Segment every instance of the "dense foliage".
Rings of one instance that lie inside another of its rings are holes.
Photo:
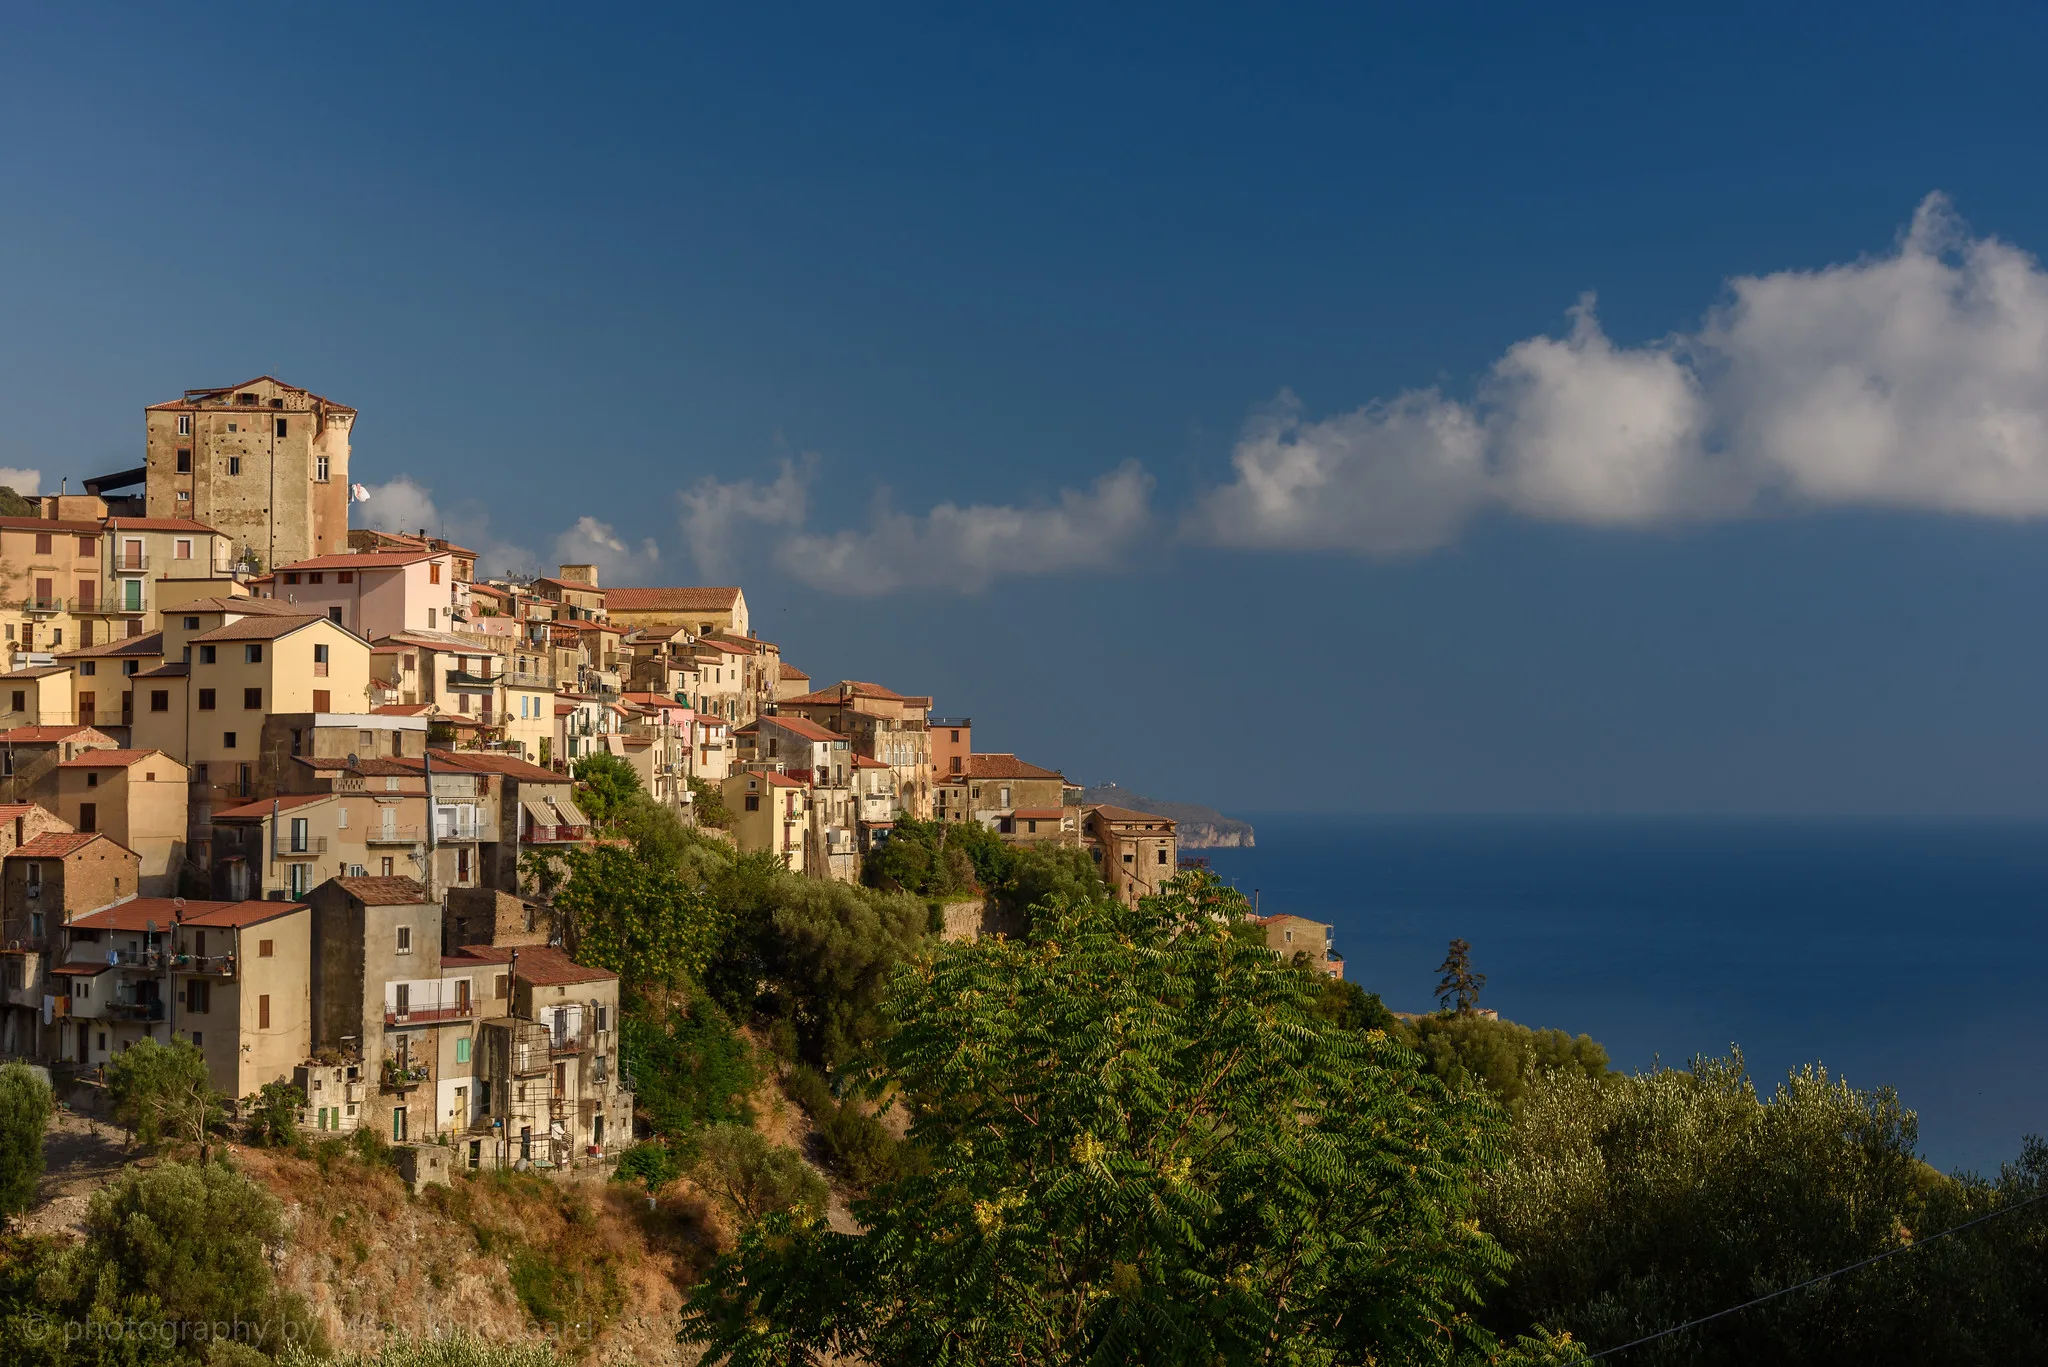
[[[720,788],[711,782],[692,776],[688,780],[692,809],[698,823],[703,826],[724,828],[731,822],[731,813],[724,802]]]
[[[302,1301],[275,1285],[269,1254],[282,1240],[279,1205],[268,1193],[222,1163],[189,1164],[166,1162],[149,1169],[131,1168],[93,1197],[87,1213],[85,1243],[76,1246],[9,1249],[0,1295],[9,1362],[29,1367],[75,1367],[79,1365],[265,1362],[292,1343],[316,1353],[324,1346],[320,1329]]]
[[[113,1056],[105,1069],[114,1118],[132,1131],[139,1143],[152,1144],[168,1141],[203,1143],[226,1114],[224,1100],[212,1088],[203,1053],[182,1037],[166,1045],[146,1036]]]
[[[986,894],[1000,909],[1023,914],[1040,903],[1059,896],[1075,904],[1097,900],[1106,894],[1093,860],[1085,850],[1071,846],[1010,844],[981,822],[922,822],[899,817],[889,839],[863,865],[863,877],[871,887],[905,891],[932,901]]]
[[[698,978],[718,947],[726,920],[701,885],[676,868],[644,859],[632,847],[602,844],[560,854],[568,875],[553,898],[565,949],[580,962],[618,972],[625,993],[679,987]]]
[[[43,1138],[52,1112],[53,1100],[49,1085],[25,1063],[11,1062],[0,1068],[0,1223],[31,1208],[44,1169]]]
[[[561,1360],[547,1345],[497,1345],[459,1328],[448,1336],[415,1338],[397,1337],[370,1354],[320,1357],[300,1349],[290,1350],[279,1358],[280,1367],[557,1367]]]
[[[773,1144],[750,1126],[720,1123],[704,1130],[698,1140],[699,1155],[691,1173],[697,1184],[721,1204],[734,1222],[754,1222],[771,1215],[795,1212],[812,1219],[823,1216],[829,1194],[825,1183],[794,1150]]]
[[[1435,1362],[1486,1339],[1471,1317],[1479,1289],[1506,1261],[1471,1218],[1476,1179],[1500,1122],[1484,1097],[1447,1095],[1391,1037],[1335,1031],[1316,1017],[1314,984],[1231,926],[1248,908],[1207,874],[1190,873],[1136,910],[1111,902],[1046,907],[1031,938],[946,946],[896,979],[878,1077],[903,1089],[929,1169],[884,1185],[854,1208],[865,1234],[845,1235],[787,1216],[758,1225],[692,1296],[684,1335],[709,1345],[712,1360],[750,1364],[807,1360],[828,1346],[878,1361]]]
[[[257,1093],[244,1099],[242,1107],[246,1138],[252,1145],[282,1147],[297,1145],[301,1137],[297,1123],[299,1112],[308,1104],[305,1095],[294,1083],[274,1081],[262,1085]]]
[[[752,1051],[716,1004],[699,995],[684,1009],[643,1004],[623,1016],[621,1034],[622,1060],[636,1087],[636,1111],[658,1136],[686,1146],[686,1137],[705,1125],[750,1119],[747,1098],[760,1082]]]
[[[1890,1090],[1858,1091],[1813,1067],[1795,1072],[1766,1096],[1757,1091],[1738,1056],[1600,1082],[1562,1070],[1532,1079],[1501,1161],[1486,1183],[1481,1216],[1515,1260],[1506,1286],[1490,1299],[1487,1318],[1503,1329],[1538,1321],[1570,1330],[1596,1347],[1616,1345],[1902,1246],[1978,1214],[2048,1192],[2048,1151],[2036,1140],[1996,1184],[1942,1177],[1915,1157],[1916,1121]],[[2036,1362],[2048,1356],[2048,1202],[1825,1284],[1631,1351],[1631,1364]]]
[[[882,1120],[872,1113],[858,1096],[838,1097],[824,1074],[808,1064],[799,1064],[790,1070],[784,1081],[790,1096],[811,1116],[823,1153],[834,1169],[857,1188],[868,1189],[918,1169],[921,1164],[921,1151],[900,1141]]]
[[[577,797],[588,816],[600,824],[609,822],[621,812],[632,796],[643,791],[638,774],[627,760],[603,751],[596,751],[577,760],[570,771],[582,788]]]

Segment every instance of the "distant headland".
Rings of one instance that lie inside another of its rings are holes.
[[[1083,804],[1110,804],[1169,818],[1178,823],[1178,845],[1180,850],[1255,846],[1254,829],[1250,823],[1225,816],[1212,808],[1196,804],[1163,800],[1138,795],[1112,782],[1085,788],[1081,800]]]

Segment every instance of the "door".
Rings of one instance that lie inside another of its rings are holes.
[[[394,1143],[402,1143],[407,1141],[407,1108],[402,1107],[394,1107],[392,1121],[392,1139]]]
[[[78,694],[78,708],[79,724],[83,726],[91,726],[96,724],[96,693],[88,691]]]
[[[469,979],[457,979],[456,984],[456,1006],[459,1014],[466,1017],[470,1014],[471,1004],[471,984]]]
[[[566,1074],[567,1066],[566,1062],[555,1063],[553,1096],[558,1099],[566,1097]]]
[[[86,1024],[80,1023],[78,1027],[77,1063],[85,1064],[90,1062],[90,1027]]]

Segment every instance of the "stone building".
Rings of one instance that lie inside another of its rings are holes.
[[[1098,872],[1113,895],[1133,905],[1141,898],[1155,894],[1163,883],[1178,873],[1177,823],[1170,818],[1108,805],[1098,805],[1082,808],[1082,841],[1096,860]]]
[[[357,411],[267,375],[228,388],[188,390],[180,399],[146,408],[145,489],[149,518],[196,520],[227,535],[233,557],[251,557],[265,569],[347,550],[350,443]]]

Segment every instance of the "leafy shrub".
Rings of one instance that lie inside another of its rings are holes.
[[[1532,1078],[1560,1073],[1597,1080],[1610,1075],[1604,1048],[1583,1034],[1575,1037],[1556,1029],[1532,1029],[1513,1022],[1472,1015],[1440,1014],[1398,1023],[1401,1039],[1421,1055],[1428,1070],[1456,1090],[1481,1087],[1510,1107],[1519,1102]]]
[[[580,801],[594,821],[604,823],[611,821],[623,808],[630,797],[642,791],[639,775],[628,761],[604,751],[596,751],[578,760],[572,767],[572,776],[584,787],[579,795]]]
[[[320,1357],[295,1346],[278,1357],[279,1367],[559,1367],[561,1361],[547,1345],[493,1344],[462,1329],[446,1337],[420,1337],[396,1336],[369,1354]]]
[[[620,1155],[611,1179],[623,1182],[639,1181],[651,1195],[681,1175],[682,1169],[670,1147],[665,1143],[657,1140],[635,1144]]]
[[[1318,974],[1319,981],[1313,1011],[1318,1018],[1340,1029],[1357,1031],[1382,1030],[1394,1035],[1400,1032],[1400,1021],[1383,1003],[1377,994],[1367,992],[1355,983]]]
[[[829,1200],[826,1184],[793,1149],[774,1145],[750,1127],[724,1123],[707,1129],[701,1137],[700,1156],[691,1176],[740,1223],[750,1223],[765,1216],[799,1209],[821,1216]]]
[[[305,1095],[296,1085],[282,1081],[264,1083],[259,1092],[244,1101],[245,1136],[248,1142],[255,1146],[295,1147],[302,1141],[297,1122],[298,1113],[308,1104]]]
[[[731,812],[723,802],[722,793],[718,786],[693,776],[688,779],[689,790],[692,796],[692,808],[699,825],[722,828],[730,824]]]
[[[24,1063],[12,1062],[0,1068],[0,1222],[26,1211],[33,1203],[44,1168],[44,1137],[53,1107],[51,1088]]]
[[[811,1116],[828,1159],[856,1186],[866,1189],[894,1179],[914,1166],[913,1149],[898,1139],[881,1121],[854,1102],[837,1098],[824,1075],[809,1065],[800,1064],[791,1070],[785,1082],[790,1095]]]
[[[202,1051],[182,1037],[166,1045],[146,1036],[114,1056],[107,1066],[107,1081],[115,1119],[132,1131],[139,1142],[150,1145],[169,1140],[200,1143],[226,1114],[222,1098],[213,1090]]]
[[[746,1099],[760,1081],[752,1048],[713,1001],[699,996],[682,1011],[636,1007],[621,1019],[622,1057],[635,1085],[636,1109],[657,1134],[677,1142],[706,1124],[749,1120],[750,1114]]]

